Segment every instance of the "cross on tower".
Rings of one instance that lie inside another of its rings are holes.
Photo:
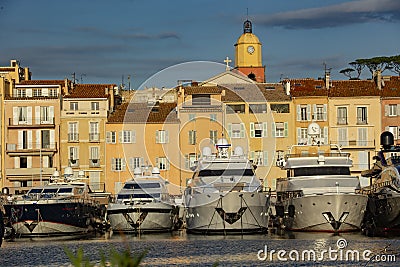
[[[233,61],[228,58],[230,57],[225,57],[227,58],[223,61],[226,63],[226,71],[230,70],[230,68],[229,63]]]

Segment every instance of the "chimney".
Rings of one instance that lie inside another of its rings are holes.
[[[330,78],[330,70],[326,70],[325,73],[325,88],[328,89],[330,88],[330,81],[331,83]]]
[[[31,80],[29,69],[30,68],[26,67],[24,69],[24,80],[27,81],[27,80]]]
[[[382,88],[382,74],[380,69],[379,69],[375,71],[374,74],[374,79],[376,83],[376,85],[380,91]]]
[[[109,106],[109,110],[112,111],[114,110],[114,91],[113,86],[109,86],[108,88]]]
[[[286,80],[284,83],[284,87],[286,95],[290,95],[290,86],[291,88],[290,84],[290,80]]]
[[[65,78],[64,81],[63,93],[64,95],[68,95],[69,93],[69,82],[67,78]]]

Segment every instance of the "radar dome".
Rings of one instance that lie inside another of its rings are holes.
[[[240,146],[236,146],[238,147],[235,147],[234,151],[234,155],[238,156],[242,156],[244,155],[243,148]]]
[[[155,167],[152,169],[152,174],[155,175],[156,174],[160,174],[160,172],[159,168]]]
[[[140,175],[141,175],[141,169],[139,167],[135,167],[137,168],[134,168],[134,174],[135,176]]]
[[[209,156],[213,153],[212,152],[211,148],[206,146],[207,147],[204,147],[202,151],[204,157],[205,156]]]
[[[70,167],[66,167],[64,170],[64,175],[73,175],[73,169]]]
[[[227,140],[223,138],[222,138],[218,140],[216,144],[216,146],[221,146],[228,145],[229,144]]]

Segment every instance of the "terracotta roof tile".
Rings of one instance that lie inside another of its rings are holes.
[[[396,76],[391,76],[389,81],[385,80],[384,83],[382,90],[382,97],[400,97],[400,77]]]
[[[277,101],[290,101],[290,96],[286,95],[282,85],[280,84],[260,84],[256,85],[252,84],[225,84],[225,94],[222,98],[222,102],[254,102]]]
[[[149,105],[146,103],[122,103],[110,116],[108,120],[109,123],[178,123],[179,121],[177,115],[175,111],[176,103],[160,103],[157,105]]]
[[[326,89],[324,80],[306,79],[292,79],[294,80],[290,80],[290,85],[291,87],[290,92],[291,96],[295,97],[310,96],[326,96],[328,95],[328,91]]]
[[[190,86],[188,87],[184,87],[185,93],[186,94],[190,95],[197,94],[221,94],[223,88],[219,86]]]
[[[22,85],[57,85],[64,86],[65,84],[65,80],[24,80],[17,84]]]
[[[107,98],[108,96],[108,90],[105,89],[108,88],[112,88],[116,85],[112,84],[76,84],[70,94],[63,97],[68,98]]]
[[[329,90],[329,97],[347,97],[368,96],[380,96],[381,92],[377,87],[374,81],[370,80],[345,80],[341,81],[333,81],[332,86]]]

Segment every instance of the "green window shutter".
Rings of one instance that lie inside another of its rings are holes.
[[[243,138],[245,137],[245,127],[244,123],[240,123],[241,129],[240,133],[240,137]]]
[[[228,125],[228,134],[229,138],[232,138],[232,125],[230,122]]]
[[[250,137],[253,138],[255,137],[255,127],[253,122],[251,122],[250,125]]]
[[[288,137],[288,122],[284,122],[284,137]]]
[[[263,154],[263,166],[268,166],[268,151],[264,151]]]
[[[272,122],[271,131],[272,137],[276,137],[276,126],[275,122]]]
[[[262,137],[267,137],[268,135],[267,127],[267,123],[265,122],[263,122],[262,125],[263,129],[262,133]]]
[[[156,130],[156,143],[159,143],[159,132],[160,131]]]

